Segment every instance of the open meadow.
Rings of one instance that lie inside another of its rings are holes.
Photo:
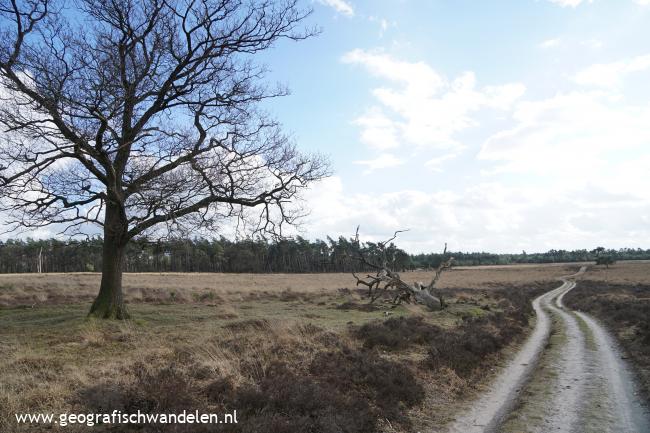
[[[576,272],[579,264],[457,268],[443,274],[437,289],[449,306],[433,313],[413,304],[390,305],[388,296],[369,305],[364,288],[356,288],[350,274],[304,274],[282,275],[234,274],[125,274],[124,289],[131,320],[118,322],[85,318],[98,286],[99,274],[0,274],[0,432],[50,431],[51,425],[17,424],[13,414],[33,412],[69,413],[152,412],[178,412],[185,409],[218,414],[237,409],[239,424],[223,426],[219,431],[266,432],[375,432],[436,431],[453,419],[456,409],[485,388],[488,380],[527,334],[533,315],[531,299],[558,286],[558,277]],[[624,285],[650,285],[650,263],[619,263],[608,269],[589,269],[582,280]],[[166,427],[94,425],[92,431],[201,432],[197,427],[178,424]],[[402,273],[405,281],[426,281],[432,274],[423,271]],[[90,431],[87,425],[68,425],[66,432]]]
[[[171,302],[176,303],[203,301],[218,297],[223,301],[240,301],[249,296],[278,296],[284,292],[313,295],[322,294],[330,296],[339,289],[353,289],[355,281],[350,273],[280,274],[186,273],[124,273],[123,288],[126,300],[131,303]],[[91,302],[97,294],[101,273],[63,273],[45,274],[0,274],[0,307],[68,304],[76,302]],[[569,269],[574,269],[580,265],[549,264],[545,265],[519,265],[472,267],[456,267],[439,282],[438,287],[452,289],[487,289],[538,282],[553,281]],[[429,281],[434,273],[427,271],[402,272],[403,279],[409,281]]]

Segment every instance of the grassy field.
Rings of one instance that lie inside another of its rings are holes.
[[[125,292],[132,320],[118,323],[87,320],[85,316],[98,285],[98,274],[0,275],[0,432],[51,431],[47,425],[16,425],[14,412],[80,413],[122,411],[176,412],[184,409],[220,413],[237,408],[240,422],[237,426],[219,426],[218,431],[292,432],[297,431],[391,432],[433,430],[451,419],[458,404],[479,391],[490,375],[526,333],[530,311],[529,299],[557,285],[556,277],[574,272],[579,266],[570,265],[460,268],[444,274],[438,286],[450,305],[446,310],[432,313],[410,304],[392,308],[382,300],[369,307],[363,291],[354,288],[354,279],[348,274],[284,275],[187,274],[125,274]],[[650,265],[631,263],[588,274],[597,279],[646,279]],[[130,426],[94,426],[91,431],[200,432],[198,428]],[[422,271],[402,274],[406,281],[426,281],[430,274]],[[66,431],[89,431],[88,426],[67,426]]]
[[[353,288],[354,280],[350,274],[341,273],[325,274],[221,274],[195,273],[191,274],[171,273],[158,274],[152,273],[133,273],[124,275],[125,298],[132,303],[146,303],[171,301],[175,303],[214,299],[240,302],[250,296],[271,296],[290,291],[309,295],[321,293],[330,296],[338,289]],[[0,274],[0,307],[49,305],[92,301],[99,287],[100,273],[77,273],[59,274]],[[446,274],[439,284],[441,288],[459,289],[463,288],[486,289],[525,284],[540,281],[552,281],[568,269],[567,265],[546,265],[540,266],[522,265],[516,266],[457,268]],[[401,274],[405,281],[430,281],[432,272],[414,271]]]

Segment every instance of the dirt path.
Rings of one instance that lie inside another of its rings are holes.
[[[482,433],[495,432],[512,433],[533,432],[540,433],[551,432],[584,433],[598,432],[643,433],[650,432],[650,415],[637,396],[633,374],[621,357],[618,347],[602,326],[589,316],[566,308],[562,301],[565,294],[576,286],[572,279],[586,271],[584,266],[578,273],[562,278],[562,285],[534,300],[533,305],[538,319],[533,332],[516,356],[495,380],[490,389],[469,407],[447,431],[451,433]]]

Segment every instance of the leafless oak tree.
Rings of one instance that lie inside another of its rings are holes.
[[[78,0],[66,4],[51,0],[0,0],[0,125],[4,128],[0,148],[0,203],[11,227],[36,228],[52,224],[65,225],[65,233],[78,234],[87,223],[102,226],[104,239],[101,287],[89,313],[95,317],[126,318],[121,285],[125,246],[133,237],[183,228],[211,228],[228,218],[247,223],[251,230],[280,233],[283,225],[294,223],[299,211],[290,206],[302,188],[327,175],[327,164],[321,157],[302,155],[273,119],[269,118],[259,106],[263,100],[287,94],[285,88],[263,85],[265,69],[252,59],[281,39],[302,40],[317,32],[302,26],[310,11],[302,9],[296,0]]]
[[[368,274],[365,278],[361,278],[354,273],[352,274],[356,281],[356,286],[363,285],[368,287],[368,294],[371,304],[390,289],[396,292],[392,303],[397,304],[404,302],[412,302],[422,304],[431,310],[439,310],[446,307],[441,296],[434,296],[433,290],[443,271],[450,269],[454,261],[454,257],[446,257],[447,249],[446,243],[443,253],[443,259],[437,268],[430,282],[426,285],[420,282],[410,284],[405,282],[393,268],[394,259],[390,255],[387,248],[396,237],[407,230],[396,230],[391,238],[376,244],[377,251],[380,258],[379,262],[368,259],[364,253],[359,240],[359,227],[357,227],[354,243],[356,244],[357,260],[364,265],[377,271],[374,275]]]

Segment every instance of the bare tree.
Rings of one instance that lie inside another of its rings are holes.
[[[286,88],[263,85],[265,69],[253,61],[254,55],[268,49],[281,39],[302,40],[315,34],[315,30],[299,27],[311,11],[301,9],[296,0],[81,0],[65,5],[54,0],[0,0],[0,123],[4,130],[0,151],[0,201],[11,227],[37,228],[52,224],[63,225],[67,234],[82,233],[88,223],[102,226],[104,238],[101,289],[89,313],[95,317],[126,318],[121,286],[125,246],[132,238],[180,229],[212,229],[225,219],[234,219],[252,231],[281,233],[283,225],[294,223],[300,211],[291,205],[303,187],[327,175],[327,165],[321,157],[301,155],[279,125],[259,108],[262,101],[287,94]]]
[[[441,296],[434,296],[433,290],[443,271],[450,269],[454,261],[454,257],[446,257],[447,247],[446,243],[443,253],[443,257],[430,282],[425,286],[421,281],[410,284],[402,280],[398,272],[393,269],[394,261],[394,256],[389,252],[391,243],[399,234],[408,230],[396,230],[391,238],[376,244],[379,261],[373,261],[368,258],[359,240],[359,227],[357,227],[354,242],[356,246],[357,255],[356,259],[364,265],[377,271],[374,275],[368,274],[364,279],[353,273],[357,286],[362,285],[368,287],[368,294],[371,304],[389,290],[393,290],[395,294],[392,302],[397,305],[403,302],[412,302],[422,304],[431,310],[440,310],[446,306]]]

